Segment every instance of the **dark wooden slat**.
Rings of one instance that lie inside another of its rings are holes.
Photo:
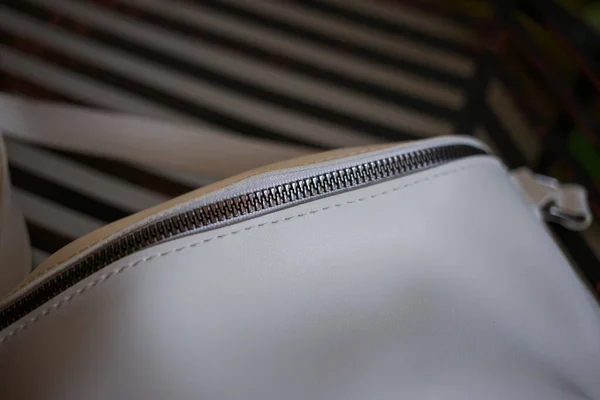
[[[301,59],[266,50],[260,47],[260,43],[254,44],[241,42],[180,21],[174,21],[166,17],[127,5],[116,9],[128,15],[135,15],[134,18],[194,39],[234,51],[270,64],[274,64],[283,69],[287,69],[307,76],[325,81],[329,84],[334,84],[391,102],[395,104],[425,113],[431,114],[443,119],[453,120],[456,116],[456,112],[446,107],[434,104],[406,93],[388,89],[379,85],[357,79],[331,71],[309,63]],[[189,72],[190,76],[207,80],[278,105],[282,105],[298,111],[326,119],[333,118],[298,100],[294,100],[288,97],[223,75],[211,70],[159,53],[128,42],[129,50],[144,57],[154,59],[167,66],[185,72]],[[332,119],[333,122],[344,123],[338,116],[338,120]]]
[[[383,20],[374,16],[364,14],[353,10],[349,8],[319,0],[296,0],[295,3],[299,3],[323,14],[335,18],[344,19],[365,27],[371,29],[374,27],[378,30],[398,37],[407,38],[427,45],[440,50],[468,57],[476,54],[477,50],[467,45],[453,41],[453,40],[420,31],[407,26]],[[442,17],[457,25],[465,25],[457,21],[450,21],[446,12]],[[410,4],[409,7],[414,7],[416,4]],[[439,8],[437,3],[434,7]]]
[[[26,191],[68,208],[106,222],[112,222],[128,216],[132,213],[73,190],[38,176],[32,174],[14,165],[9,165],[9,170],[13,185]]]
[[[74,238],[69,237],[41,226],[30,220],[26,220],[26,224],[29,235],[29,238],[31,246],[39,249],[51,254],[59,250],[74,240]]]
[[[247,21],[251,22],[298,37],[341,51],[399,69],[411,72],[421,76],[453,86],[457,87],[461,86],[464,81],[461,77],[438,68],[434,68],[404,59],[386,54],[326,35],[312,31],[303,26],[282,21],[258,14],[230,3],[226,3],[213,0],[194,0],[194,2],[201,3],[203,6],[210,7],[218,12],[225,13],[242,21]]]
[[[183,184],[138,168],[130,164],[124,162],[67,151],[48,148],[43,149],[51,151],[61,156],[94,169],[105,174],[110,175],[129,182],[152,191],[166,195],[170,197],[175,197],[191,191],[198,188]]]

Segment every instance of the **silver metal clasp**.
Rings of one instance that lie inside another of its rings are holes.
[[[593,218],[587,200],[587,192],[585,188],[576,184],[562,184],[556,179],[542,175],[535,174],[529,169],[524,167],[516,170],[511,173],[512,178],[521,188],[528,199],[532,204],[540,217],[549,222],[557,223],[571,230],[580,231],[585,229],[590,226]]]

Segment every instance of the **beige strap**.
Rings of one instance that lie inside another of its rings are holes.
[[[22,280],[29,273],[31,266],[31,252],[23,217],[16,201],[11,192],[11,188],[7,165],[7,157],[3,140],[0,134],[0,298],[5,295]]]
[[[60,105],[42,101],[28,100],[6,94],[0,94],[0,129],[7,137],[14,137],[50,146],[137,163],[153,168],[162,167],[199,173],[204,175],[222,178],[267,164],[307,154],[309,150],[302,147],[214,132],[189,125],[106,111],[91,110],[83,107]]]

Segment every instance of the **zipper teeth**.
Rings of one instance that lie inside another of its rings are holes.
[[[150,224],[111,242],[76,263],[0,310],[0,329],[3,329],[80,281],[108,265],[139,250],[185,235],[195,233],[218,224],[294,204],[346,189],[357,188],[368,184],[399,177],[469,156],[487,154],[484,150],[468,145],[447,145],[400,154],[317,175],[264,189],[251,192],[195,208]]]

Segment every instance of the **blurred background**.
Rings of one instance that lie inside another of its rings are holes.
[[[596,219],[600,212],[600,1],[536,0],[505,1],[311,0],[286,1],[264,0],[4,0],[0,6],[0,88],[5,95],[106,113],[132,115],[185,125],[202,137],[217,134],[247,146],[247,164],[261,164],[259,149],[268,149],[269,161],[326,149],[452,134],[472,135],[488,143],[510,168],[527,165],[539,173],[586,186]],[[11,139],[7,142],[11,177],[27,221],[36,266],[51,253],[80,236],[100,226],[237,172],[234,160],[223,160],[221,169],[199,157],[192,173],[184,168],[165,168],[130,160],[115,160],[90,151],[58,149]],[[574,233],[552,225],[553,234],[590,285],[600,292],[600,228],[596,222],[586,233]],[[86,128],[76,133],[85,139]]]

